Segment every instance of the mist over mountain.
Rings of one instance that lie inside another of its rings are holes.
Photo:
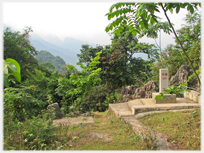
[[[51,35],[47,35],[44,39],[37,35],[31,34],[30,42],[38,51],[45,50],[49,52],[55,56],[59,56],[64,59],[65,62],[70,64],[74,66],[78,69],[79,69],[79,66],[75,64],[78,62],[78,59],[77,55],[78,53],[79,55],[82,44],[88,44],[93,47],[95,47],[95,44],[91,43],[89,43],[69,37],[65,38],[64,42],[61,41],[57,36]]]
[[[38,51],[44,50],[49,52],[55,56],[60,56],[65,62],[70,64],[74,66],[79,70],[81,68],[76,64],[78,61],[77,53],[79,55],[82,44],[87,44],[93,47],[96,47],[96,44],[87,42],[87,41],[78,40],[70,37],[67,37],[63,40],[65,41],[60,40],[57,36],[52,34],[48,34],[44,36],[40,36],[36,34],[31,33],[30,36],[30,41],[31,43],[36,49]],[[132,56],[136,57],[140,57],[145,60],[147,60],[147,55],[143,53],[137,53]],[[5,24],[3,27],[4,31],[5,30],[7,26]]]

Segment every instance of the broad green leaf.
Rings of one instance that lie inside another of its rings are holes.
[[[173,8],[170,8],[169,10],[171,13],[172,15],[173,11]]]
[[[185,90],[181,90],[177,93],[181,94],[184,94]]]
[[[149,21],[151,17],[149,13],[147,20],[149,23]]]
[[[114,13],[116,13],[116,17],[118,17],[120,13],[118,10],[117,12]]]
[[[142,31],[145,27],[144,22],[140,22],[142,23],[140,24]]]
[[[136,32],[138,31],[134,30],[132,31],[132,35],[136,35]]]
[[[161,93],[155,97],[155,100],[159,98],[159,99],[163,99],[164,95],[165,94]]]
[[[5,61],[4,59],[4,66],[3,70],[4,76],[4,86],[9,87],[8,80],[8,67],[6,62]]]
[[[8,58],[5,60],[8,64],[8,62],[14,65],[18,73],[19,72],[20,74],[21,69],[19,63],[15,60],[11,58]]]
[[[152,26],[155,22],[154,18],[152,16],[150,19],[150,23]]]
[[[116,33],[118,35],[120,35],[120,29],[118,29],[113,32]]]
[[[107,16],[110,14],[108,13],[106,14],[104,15]]]
[[[177,6],[176,11],[176,13],[179,13],[180,9],[180,6]]]
[[[15,60],[11,58],[7,58],[5,61],[7,65],[8,69],[16,79],[17,81],[21,83],[21,72],[19,71],[21,71],[19,63]]]
[[[191,4],[188,4],[187,10],[191,12],[192,15],[194,13],[194,9]]]
[[[148,24],[147,20],[143,20],[144,25],[147,30],[148,28]]]
[[[147,12],[144,10],[142,15],[145,20],[147,17]]]

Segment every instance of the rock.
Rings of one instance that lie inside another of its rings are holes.
[[[157,82],[152,80],[153,81],[150,81],[142,87],[136,89],[134,93],[135,97],[138,98],[152,98],[152,92],[158,92],[159,90]]]
[[[153,81],[150,81],[142,87],[139,87],[139,88],[136,86],[135,85],[129,86],[126,87],[121,90],[121,95],[123,96],[121,96],[123,100],[123,102],[126,102],[133,99],[144,98],[152,98],[152,92],[158,92],[159,90],[157,82],[152,80]]]
[[[92,116],[92,113],[89,112],[82,114],[87,117],[90,116]]]
[[[77,111],[73,113],[77,116],[79,116],[83,113],[81,111]]]
[[[189,76],[193,74],[193,72],[190,66],[186,65],[182,65],[178,70],[176,74],[175,75],[171,77],[170,81],[170,85],[177,86],[183,83],[187,83],[188,77]]]
[[[170,86],[177,86],[183,83],[187,83],[188,85],[188,87],[193,88],[197,90],[198,86],[197,80],[196,77],[194,77],[189,81],[188,82],[188,77],[193,74],[193,71],[189,65],[182,65],[178,70],[176,74],[175,75],[171,77],[170,82]]]
[[[138,87],[134,85],[131,86],[128,86],[122,89],[121,94],[128,94],[133,95],[136,88],[137,90]]]
[[[62,114],[59,106],[58,103],[54,103],[49,105],[48,105],[47,109],[55,108],[55,114],[56,118],[54,119],[59,119],[63,118],[63,115]]]
[[[80,111],[78,111],[70,113],[71,118],[72,117],[76,117],[82,115],[80,114],[84,114]]]
[[[187,83],[188,77],[189,76],[193,74],[193,72],[190,66],[186,65],[182,65],[178,70],[176,74],[175,75],[171,77],[170,81],[170,85],[173,86],[177,86],[183,83]]]

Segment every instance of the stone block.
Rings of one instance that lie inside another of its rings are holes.
[[[189,92],[189,99],[195,101],[193,102],[198,102],[198,95],[199,93],[195,91],[191,90],[191,92]]]
[[[154,102],[154,103],[158,104],[162,104],[165,103],[163,104],[168,103],[176,103],[176,94],[164,94],[164,95],[163,99],[159,99],[159,98],[155,100],[155,98],[158,94],[159,96],[159,93],[152,93],[152,98]]]
[[[55,114],[56,118],[54,119],[59,119],[63,118],[63,116],[61,112],[60,108],[57,102],[49,105],[48,105],[47,109],[51,109],[54,108],[55,110]]]
[[[201,96],[198,96],[198,103],[201,103]]]
[[[184,94],[184,98],[188,98],[189,100],[189,93],[191,92],[185,91]]]

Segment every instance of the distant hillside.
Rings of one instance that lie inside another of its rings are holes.
[[[66,64],[66,63],[61,57],[52,55],[51,53],[47,51],[41,50],[40,53],[39,51],[37,56],[34,57],[39,60],[40,59],[44,61],[45,62],[49,62],[57,69],[59,73],[62,73],[62,70],[60,68],[67,65]]]
[[[77,53],[78,55],[80,52],[81,47],[83,44],[89,44],[85,42],[82,42],[84,41],[74,39],[69,37],[65,38],[64,42],[60,41],[60,40],[58,37],[49,35],[45,38],[47,40],[42,39],[40,36],[36,35],[31,35],[30,43],[31,41],[31,43],[38,51],[45,50],[49,52],[55,56],[59,56],[64,59],[65,62],[70,64],[74,66],[79,70],[81,68],[76,64],[78,61]],[[95,47],[95,44],[92,44],[88,43],[93,47]]]

